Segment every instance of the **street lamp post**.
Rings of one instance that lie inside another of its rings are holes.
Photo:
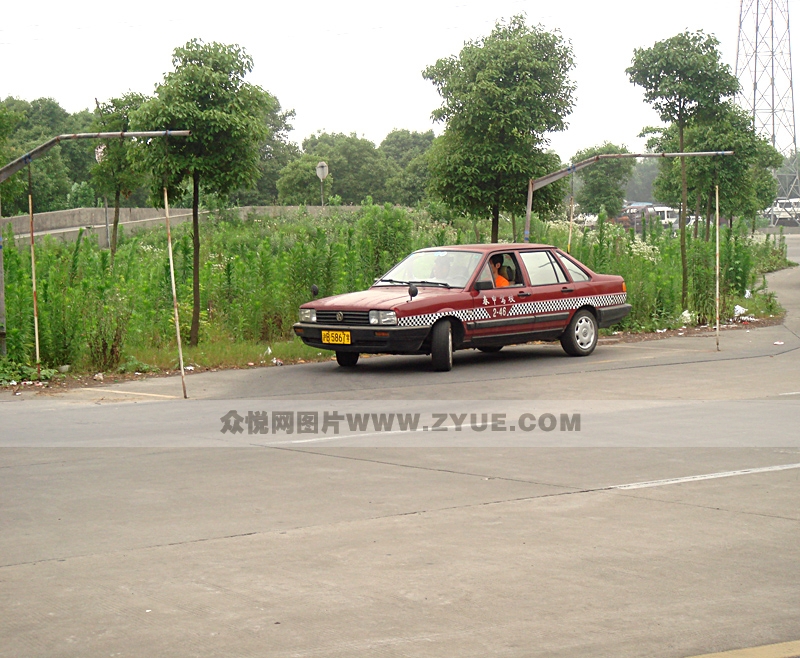
[[[321,190],[321,204],[324,208],[324,181],[328,174],[328,165],[324,161],[320,161],[316,167],[316,171],[317,175],[320,180]]]

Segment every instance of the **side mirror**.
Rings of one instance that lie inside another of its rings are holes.
[[[494,287],[493,283],[489,281],[479,281],[474,284],[474,290],[478,291],[485,290],[493,289]]]
[[[408,291],[411,300],[418,295],[418,289],[413,283],[409,285]]]
[[[319,291],[318,285],[314,284],[311,287],[311,293],[313,297],[316,297],[318,295]]]

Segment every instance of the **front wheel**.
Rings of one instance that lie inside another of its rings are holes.
[[[436,371],[451,371],[453,363],[453,352],[452,327],[449,321],[443,320],[438,323],[433,327],[431,339],[431,352],[433,368]]]
[[[359,353],[355,352],[350,352],[336,351],[336,358],[339,365],[343,367],[352,367],[356,365],[359,359]]]
[[[593,352],[596,346],[598,337],[598,330],[596,318],[588,309],[583,309],[576,312],[564,333],[560,339],[561,344],[566,353],[572,356],[588,356]]]

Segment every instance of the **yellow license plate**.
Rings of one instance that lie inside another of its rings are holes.
[[[351,344],[351,337],[349,331],[326,331],[322,330],[322,342],[324,343],[342,345],[347,345]]]

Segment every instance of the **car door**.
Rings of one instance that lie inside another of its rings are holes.
[[[535,332],[557,333],[565,328],[570,316],[571,302],[568,298],[575,290],[553,253],[548,249],[533,249],[520,252],[520,257],[528,277],[530,296],[527,303],[529,309],[534,313]]]
[[[513,251],[500,252],[503,257],[503,267],[510,278],[510,286],[494,287],[494,279],[488,261],[494,254],[490,254],[481,267],[474,283],[489,282],[491,287],[478,291],[473,289],[474,321],[468,324],[468,330],[475,345],[488,344],[504,344],[511,343],[533,331],[534,318],[532,313],[526,312],[524,302],[531,296],[517,254]]]
[[[593,284],[589,275],[578,263],[567,254],[559,250],[555,250],[555,255],[557,260],[562,266],[571,280],[568,286],[573,289],[565,293],[564,298],[570,300],[572,309],[575,309],[587,303],[597,306],[597,301],[593,297],[595,294],[595,285]]]

